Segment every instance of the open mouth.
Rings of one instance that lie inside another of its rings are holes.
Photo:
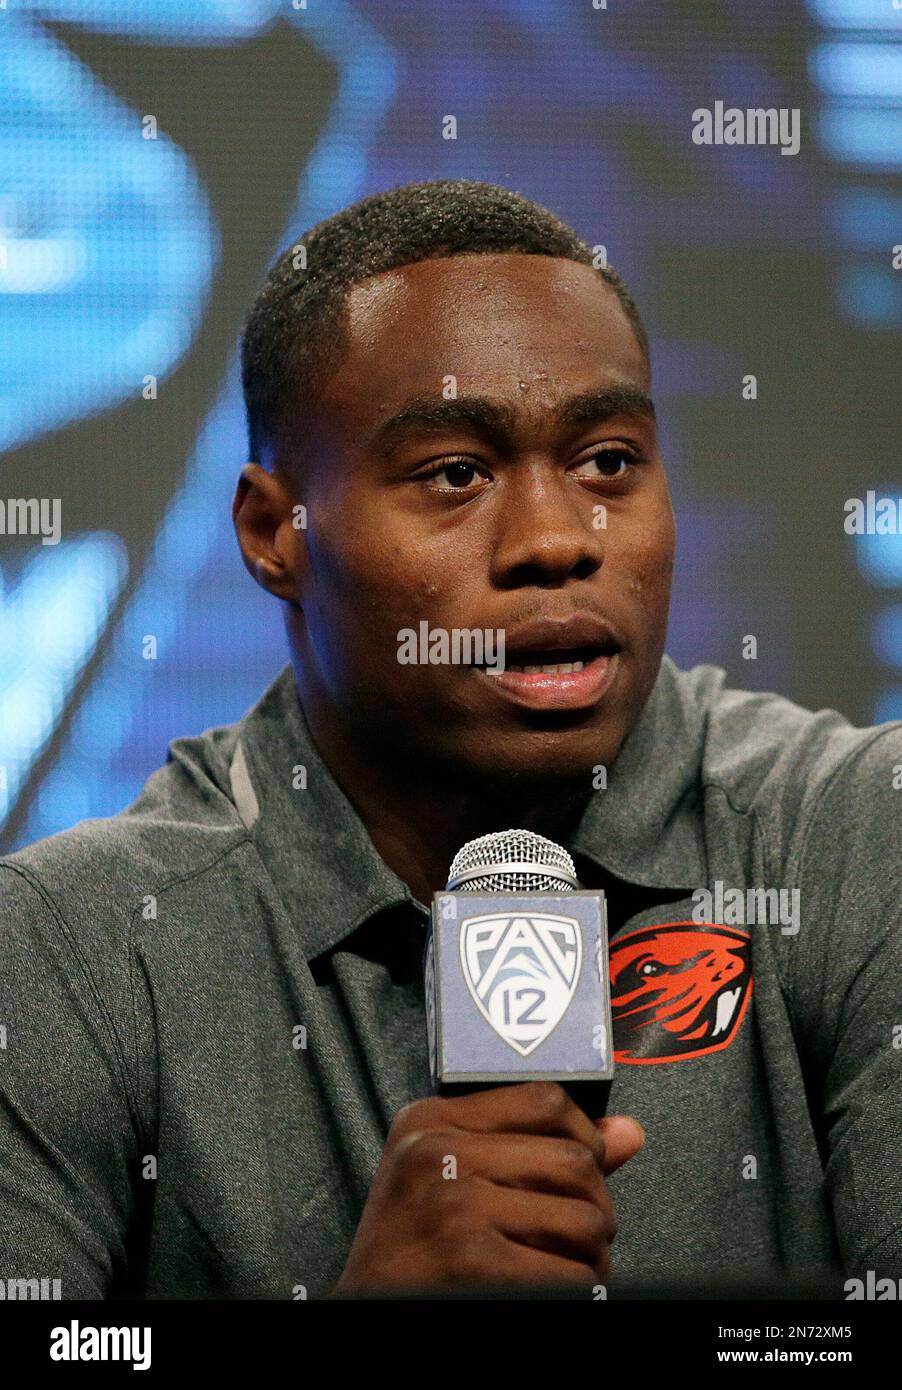
[[[505,670],[527,674],[568,674],[581,671],[601,656],[613,654],[613,649],[604,650],[599,644],[565,649],[550,649],[519,652],[511,651],[506,654]]]
[[[569,646],[565,648],[548,648],[517,652],[512,648],[506,652],[503,667],[506,671],[517,671],[525,676],[569,676],[576,671],[582,671],[601,656],[613,656],[617,649],[613,644],[605,646],[597,644],[589,646]],[[478,670],[491,671],[498,669],[498,663],[474,662]]]
[[[560,710],[582,709],[596,705],[607,691],[616,675],[619,649],[614,645],[595,644],[561,648],[512,649],[506,653],[503,667],[486,665],[478,668],[483,676],[504,699],[533,709]]]

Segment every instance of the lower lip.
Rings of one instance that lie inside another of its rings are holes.
[[[481,667],[479,674],[493,685],[501,695],[519,705],[536,710],[568,710],[591,706],[599,701],[609,689],[618,668],[619,652],[608,656],[599,656],[577,672],[563,673],[529,673],[506,670],[493,673]]]

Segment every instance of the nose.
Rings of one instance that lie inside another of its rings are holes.
[[[572,479],[536,467],[511,485],[508,495],[501,499],[492,566],[493,582],[500,588],[536,586],[547,588],[560,587],[572,579],[587,579],[603,564],[604,528],[594,526],[593,496]]]

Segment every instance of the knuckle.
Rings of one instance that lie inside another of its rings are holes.
[[[423,1141],[428,1131],[411,1127],[398,1134],[393,1145],[393,1155],[396,1164],[404,1165],[413,1164],[419,1161]]]
[[[550,1119],[557,1119],[563,1116],[568,1110],[571,1104],[570,1099],[563,1088],[558,1082],[550,1081],[533,1081],[524,1084],[530,1087],[531,1100],[537,1111],[542,1115]]]
[[[612,1208],[597,1210],[601,1223],[602,1237],[606,1244],[610,1244],[616,1237],[619,1226],[619,1224]]]
[[[594,1156],[587,1146],[575,1140],[564,1140],[562,1144],[561,1154],[565,1168],[575,1177],[584,1180],[595,1176],[598,1171],[598,1167]]]
[[[611,1214],[603,1210],[594,1204],[586,1202],[582,1204],[578,1225],[586,1240],[599,1249],[607,1245],[611,1238]]]
[[[597,1243],[603,1243],[607,1241],[609,1229],[609,1222],[605,1214],[594,1205],[587,1205],[584,1219],[589,1236]]]
[[[434,1128],[411,1128],[405,1131],[397,1142],[395,1148],[396,1157],[402,1164],[419,1169],[434,1167],[438,1173],[448,1153],[453,1151],[454,1134],[450,1131]]]
[[[475,1178],[461,1177],[454,1180],[444,1181],[439,1184],[431,1198],[439,1223],[445,1225],[456,1218],[462,1211],[471,1218],[478,1209],[480,1184]]]
[[[396,1140],[402,1138],[410,1132],[424,1129],[430,1127],[434,1117],[434,1107],[432,1098],[414,1100],[407,1103],[396,1114],[390,1128],[390,1136]]]

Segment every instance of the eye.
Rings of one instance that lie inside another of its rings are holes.
[[[424,476],[434,491],[463,491],[469,489],[478,478],[482,477],[475,463],[463,458],[438,461]],[[447,481],[442,485],[433,485],[435,480],[444,477]]]
[[[577,476],[601,478],[608,480],[615,480],[624,477],[639,461],[638,457],[630,450],[620,446],[611,448],[597,449],[573,470]],[[597,472],[591,471],[597,464]]]

